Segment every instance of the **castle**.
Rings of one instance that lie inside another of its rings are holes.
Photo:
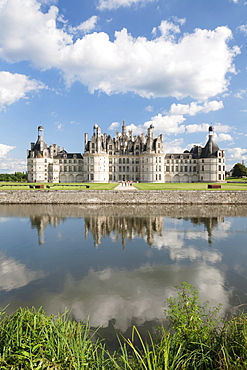
[[[87,133],[85,134],[84,153],[68,153],[61,147],[55,144],[48,146],[44,140],[44,130],[42,126],[38,126],[38,138],[36,143],[31,143],[31,149],[27,151],[27,169],[29,182],[59,183],[86,182],[104,183],[125,181],[159,183],[182,182],[186,183],[193,182],[220,182],[225,180],[225,151],[220,150],[213,137],[213,126],[209,127],[208,141],[204,147],[194,145],[190,151],[186,150],[182,153],[173,153],[165,154],[163,148],[163,135],[154,137],[152,124],[147,130],[147,134],[133,136],[131,131],[127,131],[124,121],[121,133],[117,131],[115,137],[101,133],[101,129],[98,125],[94,125],[93,134],[90,140]]]

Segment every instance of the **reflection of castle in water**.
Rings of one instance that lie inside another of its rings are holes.
[[[132,240],[134,236],[138,235],[144,239],[146,239],[147,243],[151,246],[153,242],[154,233],[162,235],[162,227],[164,218],[160,216],[158,217],[153,216],[147,217],[141,217],[101,216],[97,217],[93,216],[94,217],[85,217],[85,235],[87,238],[89,230],[93,236],[95,246],[101,245],[101,238],[108,236],[114,237],[116,241],[121,240],[123,248],[126,243],[126,240]]]
[[[162,236],[164,218],[163,216],[129,217],[101,216],[95,217],[85,217],[85,236],[87,237],[90,231],[94,239],[95,246],[100,245],[102,237],[112,236],[118,242],[121,238],[122,246],[124,247],[127,239],[131,240],[137,235],[146,240],[149,245],[152,246],[155,235]],[[189,220],[194,224],[200,225],[203,224],[208,235],[208,243],[211,244],[212,242],[213,231],[219,222],[224,222],[224,216],[215,216],[213,217],[182,217],[182,219]]]
[[[54,215],[44,214],[41,215],[38,215],[30,216],[31,226],[34,230],[35,227],[38,231],[38,241],[39,245],[45,244],[44,243],[44,234],[45,228],[49,225],[53,227],[56,227],[63,221],[67,219],[64,217],[58,217]]]
[[[100,245],[102,238],[109,237],[121,243],[124,248],[127,240],[132,240],[136,236],[138,236],[146,241],[148,245],[152,246],[156,235],[161,236],[164,234],[164,226],[163,226],[166,216],[162,215],[156,216],[153,214],[148,215],[148,214],[129,216],[131,215],[110,214],[102,213],[98,215],[89,212],[89,215],[84,215],[85,233],[86,239],[91,232],[96,247]],[[64,216],[58,216],[53,213],[48,212],[39,214],[30,215],[30,219],[32,228],[37,228],[38,232],[38,241],[40,245],[44,243],[44,235],[47,225],[55,227],[68,218]],[[168,215],[168,218],[189,220],[193,225],[203,225],[208,235],[208,243],[211,244],[214,230],[218,224],[224,222],[224,216],[218,215],[208,216],[188,217],[176,215]]]
[[[193,224],[199,225],[203,224],[208,234],[208,243],[211,244],[212,244],[212,240],[213,232],[214,228],[220,223],[224,222],[224,217],[222,216],[218,216],[216,217],[191,217],[190,220]]]

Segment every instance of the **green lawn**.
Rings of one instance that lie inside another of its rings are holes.
[[[81,183],[83,184],[75,183],[68,183],[50,184],[28,183],[6,182],[0,182],[0,190],[32,190],[30,186],[44,185],[44,189],[37,189],[40,190],[111,190],[115,189],[118,183]],[[199,190],[208,190],[208,184],[209,183],[136,183],[132,185],[135,186],[139,190]],[[210,190],[226,190],[239,191],[243,190],[247,191],[247,183],[241,182],[239,183],[224,183],[220,184],[222,189],[209,189]],[[233,182],[233,179],[228,180]]]
[[[1,182],[0,185],[0,190],[33,190],[29,187],[32,186],[43,185],[45,189],[37,189],[40,190],[93,190],[112,190],[119,184],[115,183],[63,183],[55,184],[33,183]]]
[[[139,190],[199,190],[197,191],[204,190],[226,190],[239,191],[243,190],[247,191],[247,183],[237,184],[239,183],[223,183],[219,185],[221,185],[221,189],[208,189],[208,183],[155,183],[138,183],[133,185]]]

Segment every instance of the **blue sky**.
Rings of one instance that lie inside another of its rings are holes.
[[[0,173],[26,171],[26,151],[37,138],[37,126],[42,125],[45,130],[45,140],[48,145],[55,143],[63,147],[69,152],[84,152],[84,132],[91,134],[93,125],[98,124],[103,131],[114,136],[124,120],[135,135],[144,132],[152,122],[156,134],[163,133],[165,152],[178,152],[190,149],[193,144],[205,145],[209,124],[215,127],[215,138],[220,148],[226,150],[228,170],[236,163],[247,159],[247,21],[247,2],[243,0],[41,0],[0,0]]]

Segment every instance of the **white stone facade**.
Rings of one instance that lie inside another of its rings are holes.
[[[225,181],[225,152],[219,149],[213,138],[213,128],[209,127],[209,137],[205,147],[195,146],[189,151],[182,153],[173,153],[165,154],[163,150],[163,136],[154,137],[152,124],[144,135],[133,136],[131,131],[127,132],[124,122],[121,133],[117,132],[113,139],[110,135],[102,134],[99,126],[95,125],[92,137],[88,140],[88,134],[85,134],[84,153],[68,153],[62,148],[54,144],[48,147],[44,141],[43,126],[38,126],[38,139],[36,143],[31,143],[31,148],[27,154],[27,160],[28,182],[72,183],[89,182],[102,183],[126,181],[153,183],[180,182],[218,182]]]

